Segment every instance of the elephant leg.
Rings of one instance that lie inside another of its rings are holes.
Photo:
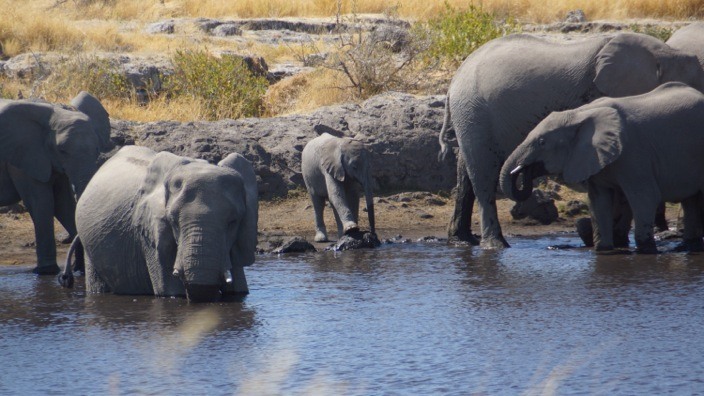
[[[613,237],[613,194],[611,190],[595,187],[590,183],[588,190],[589,203],[592,220],[594,247],[598,251],[604,251],[613,250],[614,246]]]
[[[343,227],[343,233],[345,234],[359,229],[356,221],[353,216],[353,212],[350,208],[350,201],[347,196],[344,185],[330,176],[326,174],[326,183],[328,194],[328,198],[339,216]]]
[[[684,225],[683,242],[686,250],[699,252],[704,250],[704,245],[702,239],[704,232],[702,221],[702,209],[700,205],[701,199],[700,192],[699,194],[684,200],[681,202],[684,216]]]
[[[247,281],[245,276],[244,267],[238,265],[234,265],[231,271],[232,275],[232,283],[227,286],[224,291],[224,294],[229,295],[245,295],[249,293]]]
[[[658,206],[655,217],[655,226],[659,232],[666,231],[670,228],[665,215],[666,209],[665,202],[661,202]]]
[[[359,223],[359,208],[360,198],[359,191],[353,183],[347,183],[345,186],[345,194],[349,203],[349,207],[352,213],[352,218],[355,223]]]
[[[53,185],[53,190],[55,201],[55,217],[69,234],[67,239],[62,241],[62,243],[70,243],[77,234],[75,222],[75,212],[76,204],[72,188],[66,175],[59,174]]]
[[[338,241],[344,234],[344,232],[343,223],[336,209],[333,206],[333,212],[334,218],[336,222],[336,225],[338,233],[337,238],[338,236]]]
[[[315,217],[315,221],[316,233],[313,241],[320,242],[327,242],[328,238],[323,216],[325,205],[325,198],[323,197],[311,194],[311,198],[313,206]]]
[[[54,202],[53,189],[51,183],[42,183],[33,179],[15,167],[8,166],[9,175],[32,219],[35,233],[37,261],[37,265],[33,270],[34,273],[42,275],[55,275],[59,273],[60,269],[56,261],[56,249],[54,231]]]
[[[8,166],[6,162],[0,162],[0,206],[4,206],[11,205],[15,204],[21,201],[21,197],[16,189],[8,170]]]
[[[628,248],[630,243],[629,239],[629,235],[633,218],[632,210],[628,201],[623,193],[617,192],[614,195],[614,206],[613,212],[614,216],[613,223],[613,239],[615,248]]]
[[[655,243],[654,236],[654,221],[657,208],[661,201],[659,192],[656,187],[652,187],[646,191],[641,190],[629,192],[625,191],[629,202],[631,202],[631,208],[633,212],[635,226],[634,231],[636,247],[636,252],[648,254],[658,253]]]
[[[457,241],[462,241],[467,242],[474,246],[479,245],[479,241],[474,236],[471,231],[471,220],[475,197],[472,185],[466,170],[466,164],[462,156],[458,154],[457,165],[457,184],[455,190],[455,202],[454,211],[448,226],[448,237],[450,242]]]
[[[55,201],[55,216],[68,233],[68,237],[60,242],[65,244],[73,241],[77,234],[75,219],[75,215],[76,203],[70,182],[67,176],[60,174],[57,178],[53,185]],[[85,272],[85,262],[83,245],[80,242],[75,248],[75,262],[73,266],[74,271]]]

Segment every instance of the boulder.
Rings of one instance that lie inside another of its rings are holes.
[[[535,189],[527,201],[517,202],[511,210],[511,214],[514,219],[518,220],[526,218],[526,217],[545,225],[550,224],[559,218],[558,212],[553,199],[548,196],[550,195],[541,190]]]

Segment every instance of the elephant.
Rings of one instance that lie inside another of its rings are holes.
[[[251,163],[239,154],[232,154],[216,165],[166,152],[157,153],[145,147],[125,146],[104,164],[89,183],[77,205],[76,216],[78,235],[85,248],[85,274],[86,290],[91,293],[137,294],[161,296],[185,296],[191,301],[214,301],[225,295],[245,295],[249,292],[243,268],[254,263],[257,240],[258,207],[256,178]],[[58,281],[64,286],[71,286],[73,281],[69,254],[66,266]]]
[[[61,271],[56,261],[56,251],[54,229],[54,216],[67,231],[71,240],[76,234],[76,229],[74,217],[76,201],[97,169],[98,152],[111,148],[109,115],[97,98],[86,92],[81,92],[71,102],[71,107],[29,100],[0,100],[0,206],[15,204],[21,200],[31,215],[35,232],[37,265],[32,271],[37,274],[55,274]]]
[[[363,187],[368,215],[370,232],[375,235],[375,221],[369,153],[361,141],[345,137],[336,137],[328,133],[324,133],[307,143],[302,152],[302,175],[308,192],[311,198],[315,214],[315,223],[316,233],[314,239],[317,242],[329,241],[323,217],[325,201],[329,200],[332,206],[338,229],[338,239],[344,235],[358,231],[359,197],[357,182]]]
[[[670,47],[678,50],[687,52],[695,55],[704,69],[704,22],[694,22],[675,31],[672,35],[666,42]]]
[[[515,34],[492,40],[470,55],[459,68],[452,80],[446,96],[445,115],[439,138],[441,149],[439,156],[443,159],[449,151],[446,136],[451,124],[455,130],[461,155],[467,163],[466,171],[471,188],[463,188],[472,196],[457,198],[456,205],[464,205],[455,214],[449,228],[450,236],[454,233],[459,237],[471,235],[470,230],[457,230],[454,217],[461,216],[471,217],[472,205],[476,197],[481,223],[481,246],[485,248],[500,248],[509,246],[502,234],[496,210],[496,193],[501,167],[505,159],[535,126],[551,112],[575,108],[604,96],[619,97],[645,93],[666,82],[679,81],[701,90],[704,85],[704,71],[694,55],[671,48],[661,41],[648,35],[632,33],[620,33],[612,36],[599,36],[563,44],[524,34]],[[458,182],[465,178],[458,174]]]
[[[612,250],[614,246],[612,227],[614,216],[613,210],[615,199],[620,193],[625,196],[633,214],[636,251],[640,253],[656,253],[653,229],[656,210],[662,201],[681,202],[684,214],[684,243],[693,251],[702,250],[702,217],[701,193],[704,189],[704,105],[704,94],[682,83],[666,83],[646,94],[617,98],[603,98],[575,109],[552,113],[537,125],[511,154],[502,167],[500,179],[502,192],[512,199],[519,200],[530,195],[533,178],[546,174],[559,175],[567,184],[586,184],[592,216],[595,221],[594,239],[596,251]]]

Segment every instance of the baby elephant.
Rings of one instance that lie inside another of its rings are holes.
[[[653,225],[657,208],[661,201],[682,202],[685,226],[684,237],[691,250],[702,250],[702,233],[701,209],[699,194],[704,188],[704,94],[681,83],[667,83],[646,94],[620,98],[603,98],[573,110],[552,113],[531,131],[524,142],[517,147],[504,164],[501,174],[501,186],[505,194],[515,200],[529,196],[533,178],[546,174],[561,175],[566,183],[586,183],[595,230],[594,237],[597,250],[611,250],[614,246],[612,225],[614,196],[623,193],[631,207],[635,224],[636,251],[643,253],[657,253],[653,235]],[[522,187],[518,186],[518,179],[522,176]]]
[[[361,184],[364,190],[371,234],[375,234],[374,210],[369,156],[363,143],[357,140],[349,138],[338,138],[326,133],[310,141],[302,151],[302,172],[305,184],[311,197],[315,213],[316,230],[315,241],[320,242],[329,241],[323,218],[323,212],[326,198],[332,205],[338,228],[338,238],[348,233],[358,230],[359,194],[357,183]]]

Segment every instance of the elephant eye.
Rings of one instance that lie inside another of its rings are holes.
[[[545,146],[546,142],[546,140],[542,137],[538,139],[538,145],[541,146]]]
[[[172,186],[173,190],[176,191],[181,189],[182,185],[182,181],[181,179],[177,179],[173,181]]]

